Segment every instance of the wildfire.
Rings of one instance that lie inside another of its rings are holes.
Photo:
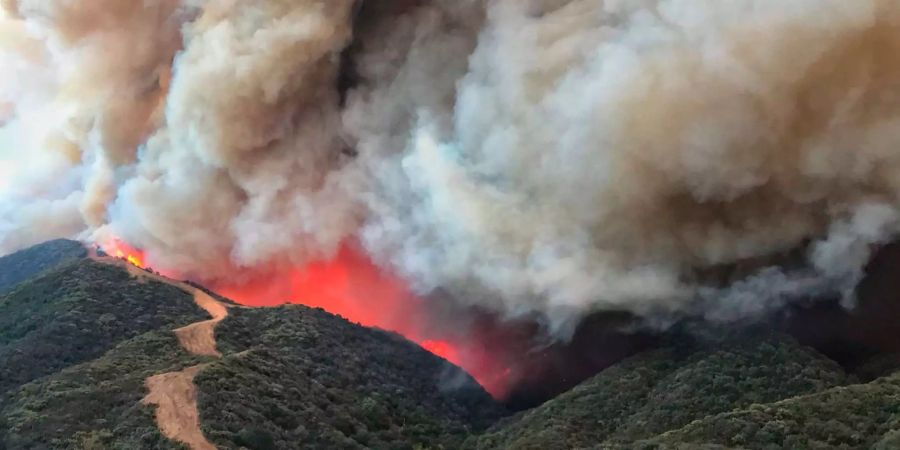
[[[445,359],[466,370],[493,396],[500,398],[506,396],[511,380],[511,370],[495,353],[486,349],[481,339],[467,335],[449,334],[449,330],[438,330],[423,301],[412,293],[403,280],[386,272],[377,266],[361,251],[347,244],[331,260],[318,262],[277,275],[264,277],[255,282],[236,286],[219,284],[211,287],[222,295],[242,304],[252,306],[269,306],[292,303],[321,308],[364,326],[375,327],[399,333],[432,353]]]
[[[445,359],[466,370],[492,395],[499,398],[505,396],[510,382],[510,370],[474,339],[436,334],[426,313],[423,301],[410,292],[405,282],[377,267],[366,255],[350,246],[344,246],[333,259],[314,263],[282,273],[259,278],[251,282],[238,285],[219,283],[208,286],[224,296],[247,306],[273,306],[289,303],[318,307],[361,325],[396,332],[417,343],[430,352]],[[115,238],[101,246],[107,254],[123,259],[138,267],[146,268],[145,253]]]
[[[453,345],[446,341],[438,340],[427,340],[420,342],[420,346],[432,353],[445,359],[452,362],[461,360],[460,359],[459,355]]]
[[[117,252],[117,257],[126,259],[130,263],[135,266],[143,268],[145,263],[142,262],[140,257],[133,254],[124,254],[120,251]]]
[[[126,261],[131,264],[140,268],[146,268],[144,252],[129,245],[118,239],[113,239],[99,247],[107,254]]]

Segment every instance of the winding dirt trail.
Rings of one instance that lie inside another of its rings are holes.
[[[194,300],[197,305],[209,313],[212,319],[192,324],[174,331],[182,347],[192,354],[210,356],[221,357],[221,353],[217,351],[214,330],[216,325],[227,317],[228,309],[221,303],[202,290],[189,286],[193,290]]]
[[[150,405],[156,405],[156,422],[163,435],[171,439],[184,443],[194,450],[217,450],[205,437],[200,428],[199,412],[197,406],[197,390],[193,381],[195,377],[206,365],[199,365],[184,369],[183,371],[166,373],[150,377],[144,381],[150,393],[141,402]]]
[[[183,443],[193,450],[217,450],[205,437],[200,428],[199,410],[197,404],[197,390],[193,378],[207,366],[202,364],[176,372],[164,373],[146,378],[145,384],[149,392],[141,402],[146,405],[156,405],[155,417],[157,425],[165,437]],[[222,357],[217,349],[214,332],[216,325],[228,316],[228,307],[202,290],[183,282],[167,278],[145,270],[118,258],[97,256],[93,251],[90,257],[97,261],[125,268],[131,275],[141,280],[150,279],[172,285],[192,294],[195,303],[210,315],[211,319],[195,323],[173,330],[181,346],[190,353],[196,355]]]

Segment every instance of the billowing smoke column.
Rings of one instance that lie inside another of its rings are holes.
[[[319,262],[352,260],[377,272],[395,273],[429,312],[471,307],[500,317],[537,319],[553,336],[568,337],[582,318],[594,312],[624,311],[659,325],[689,313],[726,321],[762,314],[795,298],[832,291],[850,296],[872,249],[900,232],[900,5],[891,0],[506,0],[420,1],[282,0],[171,0],[119,1],[5,0],[0,32],[0,252],[4,253],[51,237],[72,236],[100,242],[116,237],[146,252],[147,263],[240,292],[257,283],[276,284]],[[287,280],[282,295],[298,295]]]

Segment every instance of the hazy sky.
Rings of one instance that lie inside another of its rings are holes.
[[[14,158],[15,155],[13,134],[11,128],[13,127],[0,127],[0,193],[6,189],[8,180],[12,166],[11,162]]]

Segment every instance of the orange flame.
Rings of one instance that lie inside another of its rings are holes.
[[[103,251],[108,254],[117,258],[122,259],[135,266],[142,268],[146,268],[144,252],[129,245],[118,239],[113,239],[108,242],[100,246]]]
[[[133,265],[142,268],[144,267],[144,264],[139,256],[133,254],[121,255],[122,252],[118,252],[120,258],[124,257],[124,259]]]

